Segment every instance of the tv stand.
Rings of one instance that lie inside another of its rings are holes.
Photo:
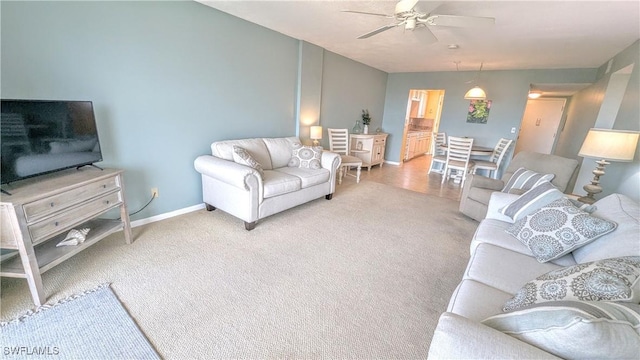
[[[15,182],[12,188],[13,196],[2,195],[0,199],[0,248],[14,250],[14,255],[4,258],[0,267],[0,277],[26,278],[34,303],[39,306],[46,302],[46,295],[43,288],[41,274],[113,233],[122,230],[127,244],[131,244],[132,240],[130,222],[124,195],[122,170],[112,169],[99,170],[92,168],[84,168],[76,170],[72,169]],[[73,229],[90,228],[86,239],[83,243],[73,246],[55,247],[59,242],[63,240],[69,231]],[[113,209],[120,209],[120,219],[114,220],[98,218]]]

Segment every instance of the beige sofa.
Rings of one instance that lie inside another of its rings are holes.
[[[200,173],[202,178],[203,200],[208,211],[219,209],[244,221],[246,230],[254,229],[258,220],[323,196],[330,200],[335,190],[336,175],[340,164],[340,155],[330,152],[322,151],[317,168],[308,168],[296,165],[290,166],[293,148],[301,145],[298,137],[285,137],[283,138],[257,138],[222,141],[211,143],[212,155],[200,155],[194,162],[195,169]],[[234,146],[244,149],[259,165],[259,169],[234,161]]]
[[[539,173],[548,174],[556,174],[551,182],[562,192],[566,192],[568,185],[573,178],[577,176],[578,164],[577,160],[557,156],[524,151],[518,153],[511,161],[500,180],[474,174],[467,179],[463,187],[459,209],[464,214],[478,221],[484,220],[487,210],[487,206],[490,197],[493,192],[502,190],[515,171],[522,167]]]
[[[577,264],[585,264],[593,261],[624,256],[640,256],[640,208],[637,203],[624,195],[614,194],[600,200],[594,204],[597,209],[591,215],[618,223],[615,230],[551,262],[541,263],[534,258],[529,248],[505,231],[511,225],[498,210],[519,196],[495,191],[491,196],[487,217],[480,222],[470,246],[470,259],[462,279],[452,296],[446,312],[441,315],[430,346],[429,359],[533,359],[556,358],[558,345],[544,342],[532,344],[522,339],[529,333],[509,335],[481,322],[497,314],[502,314],[505,303],[530,281],[550,271]],[[631,354],[635,359],[640,352],[640,337],[637,332],[629,338],[603,336],[594,341],[598,334],[591,329],[581,338],[576,338],[560,345],[563,358],[625,358]],[[559,340],[565,330],[567,335],[573,328],[568,324],[566,327],[557,327],[553,336]],[[584,325],[607,324],[605,320],[584,321]],[[587,351],[596,356],[577,355],[581,351]],[[635,286],[638,291],[640,281],[636,278]],[[637,304],[632,304],[636,309],[640,309]]]

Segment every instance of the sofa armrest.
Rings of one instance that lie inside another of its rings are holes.
[[[428,355],[428,359],[550,359],[559,359],[554,355],[480,323],[450,312],[446,312],[441,315],[431,343]]]
[[[470,187],[475,187],[493,190],[496,191],[501,191],[504,187],[504,181],[497,179],[495,179],[475,174],[469,179]]]
[[[326,169],[330,170],[331,172],[335,172],[339,167],[341,162],[341,158],[339,154],[333,152],[327,151],[323,151],[322,153],[321,162],[321,166]]]
[[[195,159],[194,164],[195,169],[201,174],[215,179],[235,187],[248,190],[247,183],[247,177],[254,176],[261,182],[261,175],[253,168],[230,161],[222,159],[209,155],[202,155]]]

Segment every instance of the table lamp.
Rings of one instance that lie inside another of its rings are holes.
[[[602,188],[599,184],[599,178],[605,174],[605,166],[611,164],[606,160],[621,162],[628,162],[633,161],[640,133],[631,131],[602,129],[592,128],[588,133],[580,150],[578,155],[582,157],[601,159],[596,161],[597,167],[593,171],[594,177],[590,184],[585,185],[583,188],[587,193],[587,195],[579,198],[578,200],[584,203],[591,204],[595,202],[594,195],[602,192]]]
[[[310,131],[310,137],[313,141],[313,146],[318,146],[319,144],[319,139],[322,139],[322,126],[311,126]]]

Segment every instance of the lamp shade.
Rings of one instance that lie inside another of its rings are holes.
[[[322,139],[322,126],[311,126],[310,129],[310,138],[314,140]]]
[[[464,95],[464,99],[473,100],[484,100],[486,99],[486,95],[485,91],[478,86],[476,86],[472,88]]]
[[[588,133],[580,150],[578,155],[584,157],[603,159],[613,161],[628,162],[633,160],[640,133],[631,131],[615,130],[591,128]]]

